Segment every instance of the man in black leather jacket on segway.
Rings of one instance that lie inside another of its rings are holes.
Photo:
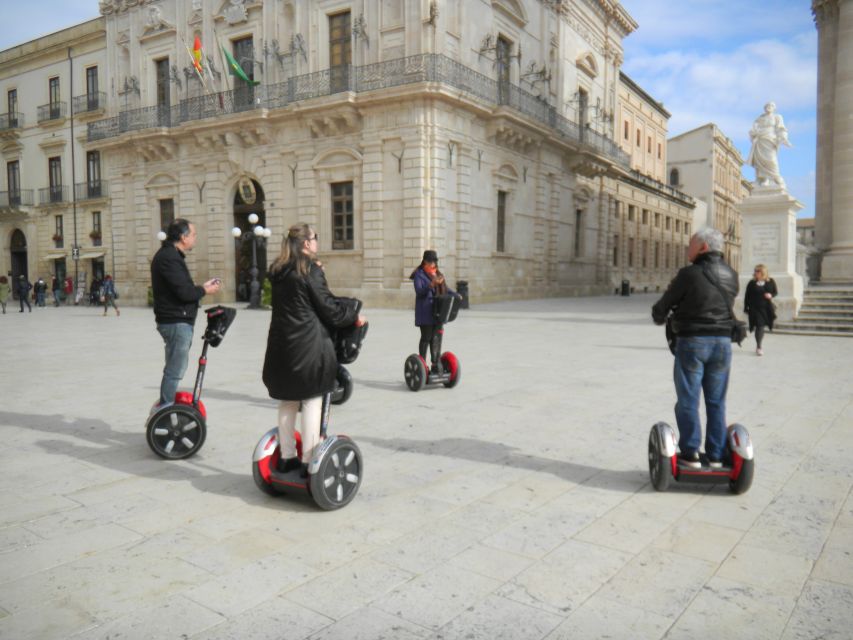
[[[725,402],[731,362],[731,339],[734,320],[732,306],[739,289],[738,275],[723,259],[724,238],[719,231],[707,227],[699,230],[691,237],[687,257],[692,264],[680,269],[664,294],[652,308],[652,318],[657,325],[665,324],[668,314],[673,313],[673,329],[676,335],[674,379],[677,396],[675,412],[679,433],[679,459],[693,468],[700,468],[701,423],[699,413],[700,393],[704,390],[707,419],[705,451],[710,467],[720,467],[725,446],[726,431]]]

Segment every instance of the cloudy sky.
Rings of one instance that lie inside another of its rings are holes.
[[[672,113],[669,135],[676,135],[712,121],[734,141],[746,159],[749,148],[748,129],[767,101],[773,100],[786,122],[793,147],[780,150],[780,166],[791,193],[806,205],[800,216],[814,215],[814,167],[815,163],[817,38],[808,0],[774,0],[767,2],[733,0],[622,0],[623,5],[639,24],[639,29],[625,40],[625,60],[623,70]],[[4,14],[0,29],[0,50],[98,16],[98,0],[4,0]],[[752,167],[744,166],[744,176],[754,179]]]

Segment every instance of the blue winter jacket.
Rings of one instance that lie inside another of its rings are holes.
[[[421,265],[409,276],[413,281],[416,295],[415,306],[415,326],[427,326],[435,324],[433,313],[435,291],[430,285],[431,281],[430,277],[424,270]],[[454,292],[447,286],[447,293],[454,294]]]

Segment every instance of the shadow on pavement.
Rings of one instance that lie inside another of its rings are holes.
[[[170,482],[188,482],[201,491],[240,499],[249,504],[267,504],[274,508],[289,511],[314,511],[313,503],[298,492],[290,500],[286,495],[280,499],[267,496],[258,490],[251,475],[249,460],[246,465],[246,473],[234,473],[206,464],[201,453],[188,459],[171,461],[160,458],[147,446],[143,424],[138,434],[114,431],[109,423],[99,419],[83,418],[71,418],[58,414],[46,415],[0,412],[0,425],[19,427],[82,440],[90,444],[77,444],[68,440],[50,439],[39,440],[34,443],[50,454],[67,456],[125,474]]]
[[[525,454],[517,448],[494,442],[488,442],[467,438],[449,438],[438,440],[382,439],[361,435],[359,441],[395,451],[446,457],[553,474],[561,479],[591,487],[626,493],[634,493],[649,483],[647,470],[629,470],[619,471]]]

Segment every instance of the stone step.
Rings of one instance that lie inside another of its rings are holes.
[[[829,300],[853,300],[853,292],[817,292],[810,290],[806,290],[804,293],[804,299],[809,300],[820,300],[824,299]]]
[[[853,311],[853,302],[848,303],[846,302],[820,301],[808,300],[810,301],[804,301],[801,308],[807,308],[814,309],[823,308],[831,310],[849,310]]]
[[[774,324],[774,332],[785,333],[792,333],[815,332],[824,333],[830,335],[836,335],[853,337],[853,323],[847,325],[841,324],[821,323],[817,323],[809,321],[795,321],[793,322],[783,322]]]
[[[792,321],[797,324],[803,323],[826,324],[836,324],[840,326],[848,326],[853,327],[853,319],[845,317],[817,316],[810,316],[806,317],[798,316]]]
[[[778,328],[774,326],[774,334],[813,336],[844,338],[853,338],[853,332],[847,332],[827,331],[805,328],[790,329],[788,328]]]

